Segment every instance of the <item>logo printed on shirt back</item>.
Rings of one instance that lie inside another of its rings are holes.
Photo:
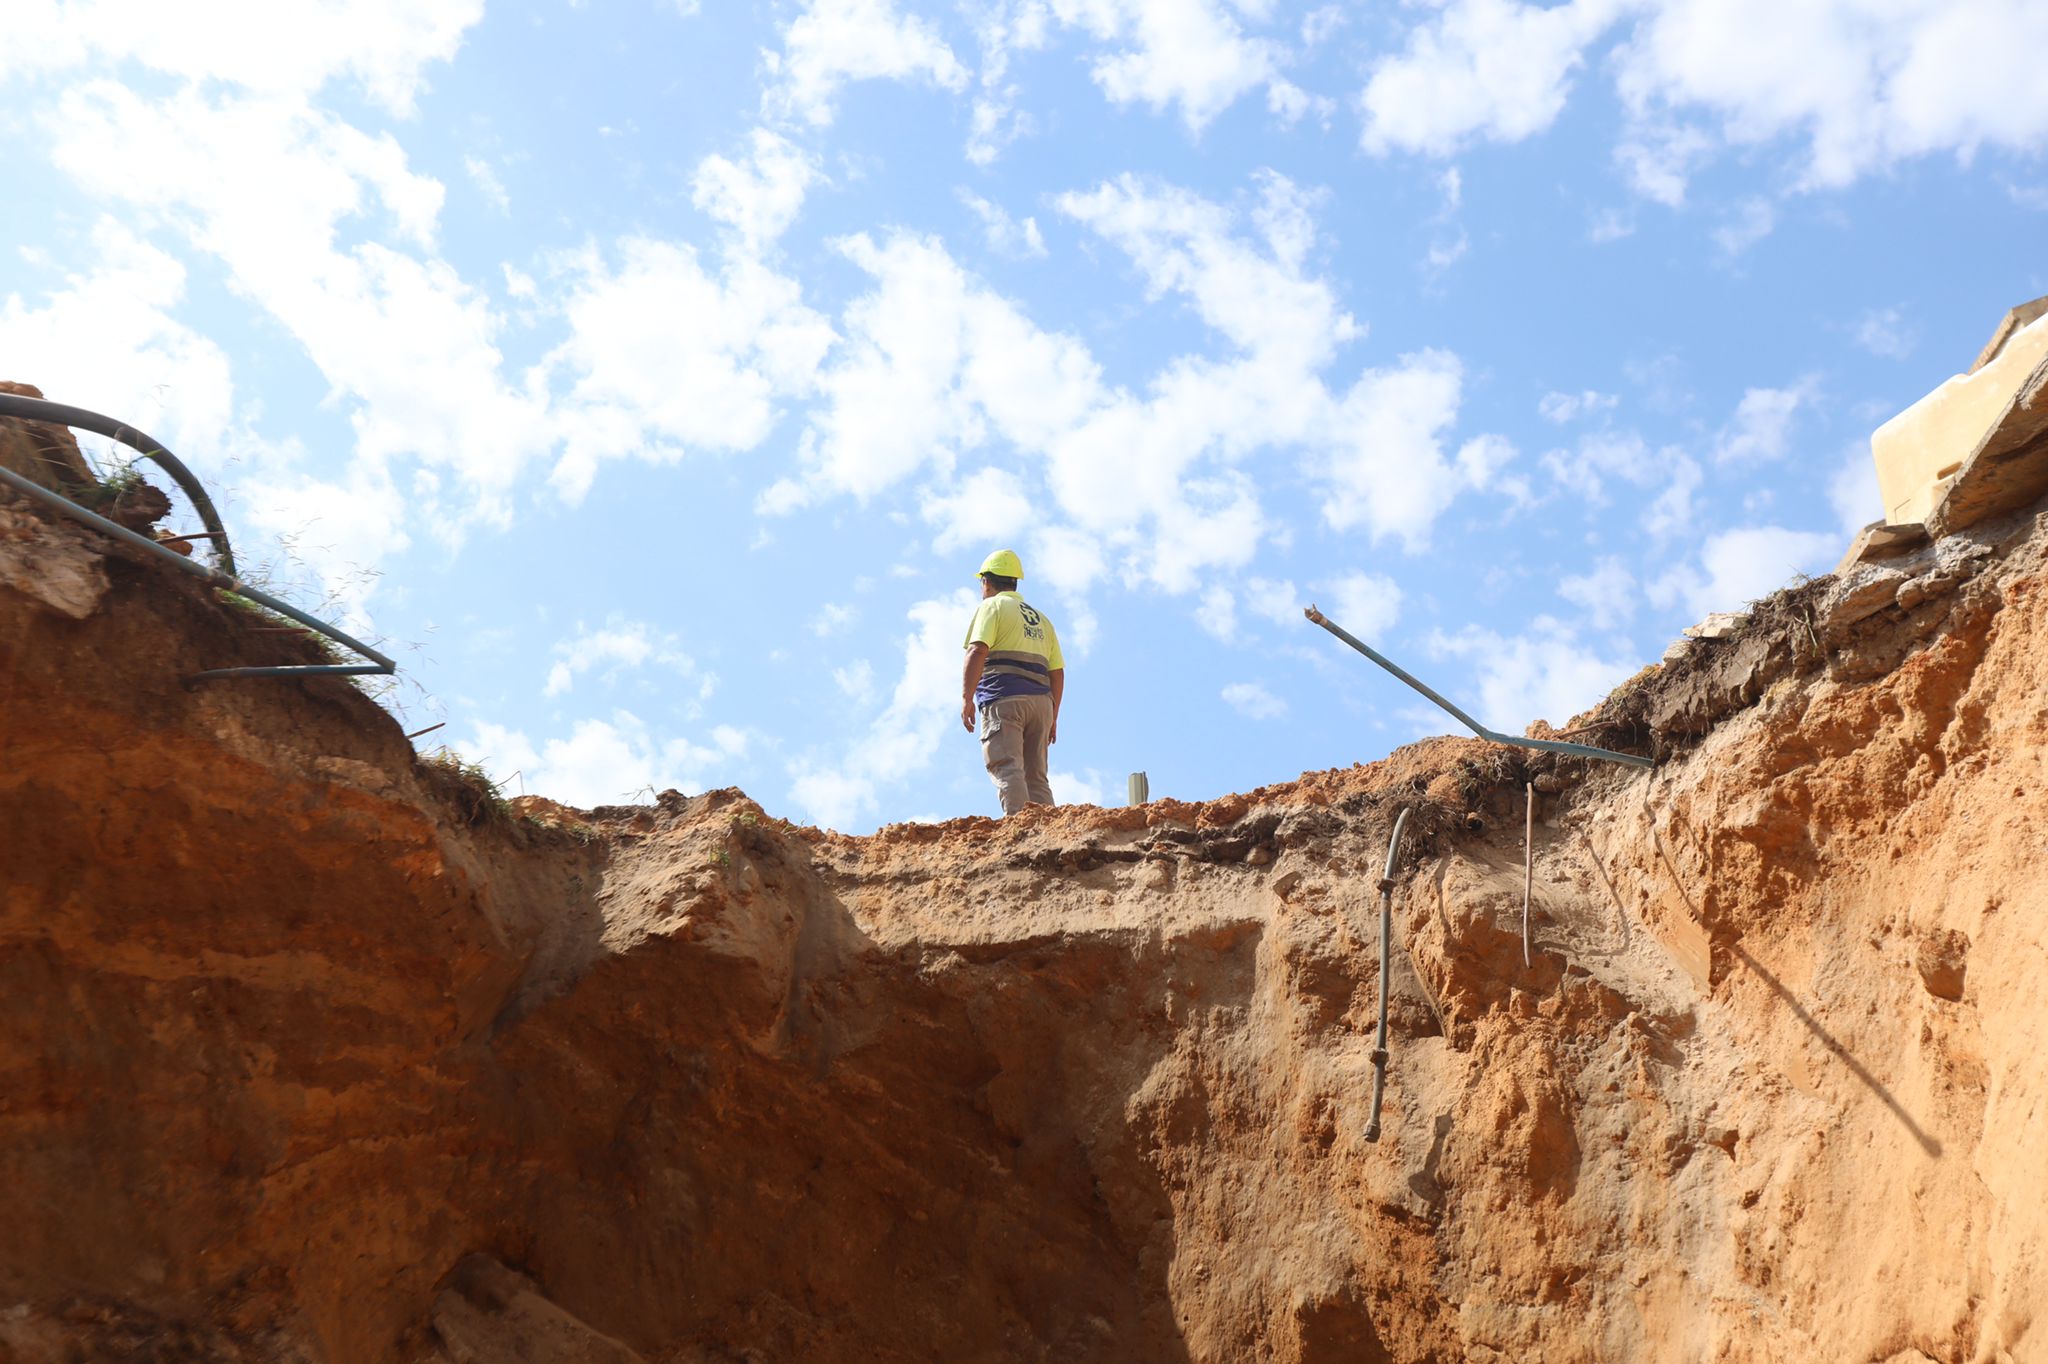
[[[1024,624],[1024,634],[1028,639],[1043,639],[1043,631],[1040,627],[1042,618],[1032,607],[1020,601],[1019,608]]]

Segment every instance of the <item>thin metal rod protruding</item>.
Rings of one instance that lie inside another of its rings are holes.
[[[1654,767],[1653,761],[1648,758],[1560,740],[1546,740],[1507,735],[1486,728],[1431,688],[1327,618],[1313,604],[1304,611],[1305,616],[1388,671],[1446,711],[1483,739],[1512,746],[1600,759],[1635,766]]]
[[[1522,912],[1522,943],[1526,968],[1532,965],[1530,929],[1530,907],[1533,877],[1533,828],[1534,786],[1531,782],[1526,784],[1525,823],[1525,879]]]
[[[1381,1112],[1388,1059],[1388,1010],[1390,989],[1391,899],[1399,840],[1410,812],[1404,805],[1398,813],[1390,837],[1384,872],[1378,886],[1381,896],[1379,959],[1379,992],[1376,1035],[1372,1059],[1374,1078],[1369,1119],[1364,1135],[1367,1141],[1378,1142],[1381,1132]]]

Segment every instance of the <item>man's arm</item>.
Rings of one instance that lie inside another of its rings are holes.
[[[975,724],[974,695],[985,666],[990,649],[986,643],[975,643],[968,646],[963,668],[962,687],[963,702],[961,716],[963,726],[970,734],[974,732]]]
[[[1057,742],[1057,728],[1059,711],[1063,696],[1064,684],[1064,668],[1054,668],[1049,672],[1053,715],[1048,737],[1048,744]]]

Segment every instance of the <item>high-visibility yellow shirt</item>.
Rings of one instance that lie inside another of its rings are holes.
[[[978,606],[962,647],[985,644],[990,650],[974,696],[977,707],[1007,697],[1050,693],[1050,671],[1065,668],[1054,626],[1043,614],[1028,604],[1012,589],[983,600]]]

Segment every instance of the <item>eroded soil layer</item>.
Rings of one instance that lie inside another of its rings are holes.
[[[388,716],[340,682],[180,685],[198,669],[279,660],[292,637],[261,634],[204,590],[0,500],[0,1189],[0,1360],[379,1360],[2020,1361],[2048,1357],[2035,1306],[2048,1301],[2042,1162],[2048,717],[2048,528],[2022,516],[1940,542],[1885,583],[1820,581],[1760,604],[1745,630],[1638,678],[1574,728],[1660,758],[1654,772],[1599,768],[1452,738],[1213,803],[1048,811],[843,837],[783,823],[734,790],[592,812],[526,800],[507,810],[413,753]],[[1413,810],[1394,895],[1393,1039],[1382,1140],[1367,1143],[1380,865],[1399,808]],[[1522,803],[1535,785],[1533,965],[1521,958]]]

